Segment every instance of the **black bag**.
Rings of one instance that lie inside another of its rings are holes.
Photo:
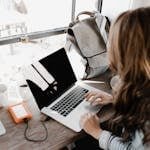
[[[77,52],[82,56],[83,60],[83,62],[87,62],[85,64],[85,73],[83,78],[91,78],[96,76],[106,71],[108,67],[108,62],[107,57],[106,46],[109,28],[109,24],[107,18],[99,13],[97,12],[89,12],[85,11],[80,13],[79,13],[74,22],[70,23],[68,30],[67,28],[66,47],[65,45],[66,50],[70,50],[72,46],[74,46]],[[89,17],[85,19],[79,20],[79,16],[84,14],[85,16],[85,14],[89,16]]]

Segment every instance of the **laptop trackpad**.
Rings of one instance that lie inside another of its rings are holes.
[[[83,102],[83,106],[87,111],[91,112],[95,111],[94,112],[96,111],[97,113],[100,109],[102,107],[98,105],[96,106],[92,106],[89,102],[85,101]]]

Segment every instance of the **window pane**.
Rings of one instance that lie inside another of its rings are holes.
[[[1,67],[0,76],[0,82],[2,82],[8,84],[11,82],[9,81],[20,81],[21,72],[20,72],[19,68],[24,65],[30,64],[42,58],[59,49],[63,47],[64,47],[66,36],[65,34],[61,34],[59,35],[53,36],[46,38],[35,40],[29,43],[18,43],[7,45],[0,46],[0,69]]]
[[[75,14],[76,16],[79,12],[84,11],[90,11],[97,10],[97,1],[99,0],[76,0],[76,10]]]
[[[120,13],[129,9],[130,8],[131,0],[123,0],[125,1],[117,0],[112,0],[114,1],[110,0],[103,0],[102,13],[104,15],[108,17],[109,17],[110,21],[111,20],[117,17]]]
[[[1,33],[0,37],[6,37],[6,36],[19,34],[27,32],[32,32],[45,30],[68,26],[69,22],[71,21],[72,1],[73,0],[0,0],[0,29]]]

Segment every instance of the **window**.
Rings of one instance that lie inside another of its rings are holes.
[[[84,11],[96,11],[97,10],[98,0],[76,0],[76,10],[75,14],[76,16],[79,12]]]
[[[59,34],[65,32],[63,31],[68,25],[71,21],[71,19],[81,11],[86,11],[84,10],[91,11],[96,10],[96,0],[37,0],[0,0],[0,69],[1,67],[0,76],[0,81],[9,84],[10,80],[19,80],[21,78],[20,74],[19,69],[22,65],[30,63],[43,57],[49,54],[51,51],[56,50],[64,46],[66,37],[65,38],[65,34]],[[20,43],[21,38],[27,37],[33,41],[28,43]],[[53,30],[57,28],[59,30]],[[56,36],[49,36],[54,35]]]
[[[102,14],[107,16],[107,18],[108,16],[110,20],[112,20],[116,17],[122,12],[127,10],[131,8],[131,4],[132,0],[122,0],[124,1],[120,0],[122,1],[118,0],[112,0],[114,1],[110,0],[103,0]]]
[[[71,21],[72,1],[70,0],[19,0],[0,0],[0,17],[1,37],[5,37],[7,36],[25,33],[40,31],[51,29],[68,26],[69,22]]]

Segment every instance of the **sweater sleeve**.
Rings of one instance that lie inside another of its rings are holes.
[[[119,137],[112,135],[112,133],[104,130],[100,133],[99,140],[99,145],[102,149],[107,150],[144,150],[144,148],[142,144],[140,143],[139,145],[138,142],[135,146],[132,142],[127,142],[123,143]]]

